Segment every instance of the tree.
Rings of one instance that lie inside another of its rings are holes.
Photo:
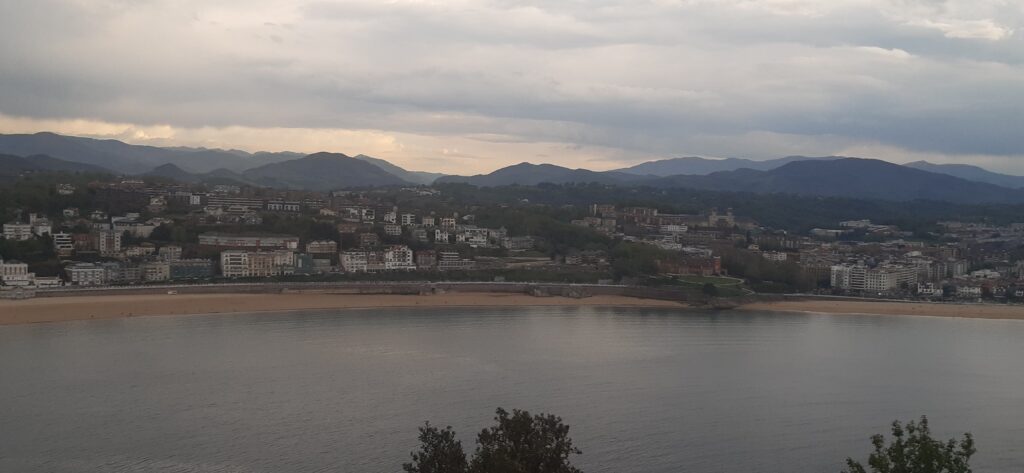
[[[419,428],[420,451],[411,453],[412,462],[403,464],[403,471],[410,473],[463,473],[467,471],[468,466],[465,454],[462,447],[461,441],[455,439],[455,433],[450,426],[443,429],[434,428],[427,422],[424,427]]]
[[[703,294],[709,297],[718,297],[718,289],[716,285],[710,282],[708,282],[703,285],[702,290]]]
[[[533,416],[527,411],[513,410],[512,414],[498,407],[495,418],[496,425],[479,432],[475,455],[468,464],[460,442],[455,439],[455,432],[449,427],[438,429],[427,424],[419,429],[420,449],[411,454],[413,462],[403,464],[403,471],[410,473],[583,473],[570,463],[570,457],[581,453],[568,436],[569,428],[558,416],[541,414]]]
[[[582,453],[574,445],[568,436],[569,426],[562,423],[562,419],[556,416],[543,414],[532,416],[527,411],[513,410],[511,415],[503,409],[497,408],[495,420],[498,425],[484,430],[478,435],[477,448],[469,470],[474,473],[582,473],[570,464],[570,455]]]
[[[891,443],[887,446],[883,435],[879,434],[872,436],[871,440],[875,451],[870,454],[868,461],[869,470],[851,458],[846,459],[848,469],[843,473],[866,473],[870,471],[874,473],[972,473],[968,463],[970,458],[976,451],[971,433],[965,433],[961,442],[951,439],[944,443],[938,440],[932,439],[927,418],[922,416],[919,423],[908,422],[904,428],[899,421],[894,421],[891,428],[892,436]]]

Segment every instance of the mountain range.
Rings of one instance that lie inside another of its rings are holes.
[[[78,173],[88,173],[109,174],[108,170],[97,166],[63,160],[44,155],[35,155],[24,157],[4,154],[0,154],[0,176],[7,177],[16,177],[26,172],[52,171]]]
[[[705,175],[722,171],[732,171],[740,169],[749,169],[767,171],[792,162],[812,160],[833,160],[843,158],[838,156],[818,157],[791,156],[782,158],[758,161],[741,158],[735,158],[713,159],[697,157],[684,157],[645,162],[631,167],[615,170],[619,172],[644,176],[657,176],[664,177],[684,174],[689,175]]]
[[[644,181],[645,177],[613,171],[603,172],[597,172],[584,169],[571,169],[549,164],[533,164],[524,162],[519,164],[499,169],[489,174],[470,176],[445,176],[434,181],[439,184],[450,183],[464,183],[484,187],[490,187],[508,185],[535,185],[543,183],[561,184],[568,183],[591,182],[610,184],[626,184]]]
[[[541,184],[594,183],[625,186],[678,187],[723,191],[736,191],[867,198],[895,201],[923,199],[964,203],[998,202],[1003,203],[1024,203],[1024,176],[1000,174],[975,166],[955,164],[935,164],[922,161],[901,165],[879,160],[834,156],[816,157],[796,156],[760,161],[739,158],[717,159],[686,157],[653,161],[611,171],[572,169],[550,164],[521,163],[484,174],[469,176],[448,176],[437,173],[409,171],[384,160],[364,155],[351,156],[324,152],[307,155],[290,152],[259,152],[198,148],[165,148],[127,144],[116,140],[101,140],[44,133],[28,135],[0,135],[0,176],[15,176],[24,171],[45,170],[156,176],[186,182],[225,183],[320,191],[356,187],[465,183],[482,187]]]

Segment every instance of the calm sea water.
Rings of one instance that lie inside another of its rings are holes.
[[[927,414],[938,434],[947,437],[971,430],[979,443],[976,472],[1024,471],[1024,322],[933,318],[699,312],[675,310],[571,308],[515,308],[507,309],[418,309],[149,318],[0,327],[0,472],[397,472],[416,444],[416,428],[424,421],[455,427],[468,447],[498,406],[562,415],[583,453],[575,462],[589,472],[839,472],[845,456],[867,457],[870,434],[887,430],[888,422]]]

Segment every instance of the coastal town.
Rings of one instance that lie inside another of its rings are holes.
[[[835,221],[833,225],[796,233],[759,224],[755,216],[735,214],[731,208],[708,208],[696,213],[669,213],[653,207],[598,202],[559,206],[556,219],[550,205],[525,202],[493,204],[460,200],[442,185],[326,192],[289,191],[234,185],[189,184],[157,179],[119,178],[49,185],[37,206],[11,209],[14,218],[3,224],[3,260],[0,264],[0,297],[17,299],[69,288],[269,281],[508,281],[677,286],[718,298],[757,293],[792,293],[910,300],[1015,302],[1024,300],[1024,222],[1005,225],[940,220],[927,238],[892,224],[877,224],[867,219]]]

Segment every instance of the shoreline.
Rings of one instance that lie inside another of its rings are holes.
[[[278,293],[201,293],[169,294],[162,293],[77,295],[57,297],[44,297],[20,300],[0,300],[0,326],[10,325],[171,315],[251,314],[308,310],[327,310],[436,307],[642,307],[692,309],[711,308],[690,305],[685,302],[618,295],[595,295],[583,298],[556,296],[540,297],[516,292],[448,292],[437,294],[364,294],[313,290]],[[748,302],[727,310],[887,316],[921,316],[1011,320],[1024,320],[1024,306],[984,304],[955,304],[918,302],[796,299],[790,300]]]
[[[559,296],[539,297],[520,293],[456,292],[426,295],[388,294],[352,294],[321,292],[296,292],[292,293],[239,293],[99,295],[52,297],[0,301],[0,326],[24,324],[113,319],[146,316],[229,314],[236,313],[260,313],[310,310],[436,307],[539,307],[562,306],[593,307],[641,307],[686,308],[686,304],[680,302],[615,295],[596,295],[579,299]]]
[[[1024,320],[1024,305],[965,304],[890,301],[824,300],[798,299],[793,300],[751,302],[737,307],[736,310],[745,311],[797,312],[814,314],[861,315],[931,317],[985,319],[1010,320]]]

